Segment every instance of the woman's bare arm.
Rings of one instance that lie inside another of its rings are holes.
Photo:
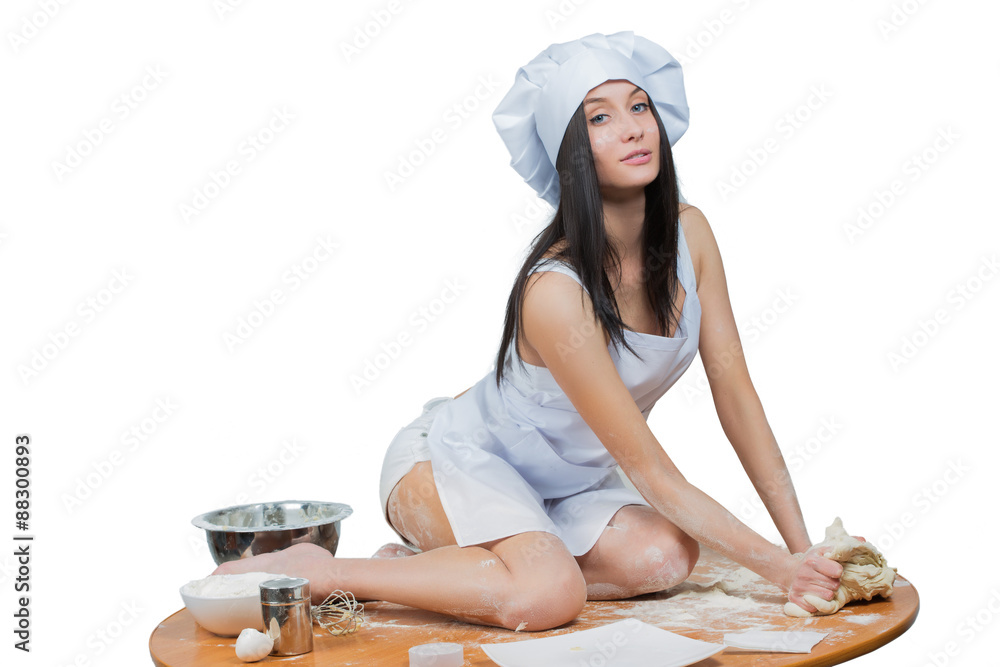
[[[806,551],[811,545],[790,475],[779,447],[768,423],[760,400],[750,378],[730,301],[722,259],[716,240],[707,220],[700,210],[692,206],[683,211],[684,231],[693,255],[696,253],[698,295],[702,308],[699,349],[708,377],[716,409],[722,428],[790,551],[794,553]]]
[[[774,545],[753,531],[708,495],[687,482],[653,435],[634,400],[618,374],[607,348],[608,340],[580,286],[570,277],[552,272],[539,272],[529,280],[523,306],[523,327],[525,340],[535,350],[574,406],[648,502],[662,514],[695,539],[788,590],[790,599],[809,611],[809,605],[800,599],[803,594],[810,593],[828,599],[832,597],[841,568],[836,562],[812,556],[801,559]]]

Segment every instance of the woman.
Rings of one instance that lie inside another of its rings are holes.
[[[552,628],[574,619],[586,600],[617,599],[671,588],[692,573],[702,543],[786,589],[790,600],[813,612],[804,593],[832,600],[843,567],[813,552],[790,478],[742,358],[719,251],[707,220],[696,207],[680,204],[670,146],[687,128],[688,113],[679,64],[664,49],[627,31],[552,45],[519,71],[515,84],[493,116],[513,158],[512,165],[557,210],[551,224],[537,237],[513,287],[495,370],[460,395],[429,400],[417,420],[400,430],[386,454],[380,487],[388,523],[413,547],[384,548],[372,559],[335,559],[319,547],[304,545],[219,566],[216,574],[266,569],[308,577],[317,602],[333,589],[444,613],[473,623],[531,630]],[[698,350],[702,355],[722,425],[787,545],[788,551],[769,543],[684,478],[646,424],[652,405],[685,371]],[[619,466],[640,493],[626,487],[616,472]]]

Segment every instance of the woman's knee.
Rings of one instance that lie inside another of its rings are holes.
[[[667,589],[684,581],[694,570],[700,554],[700,547],[695,540],[650,508],[636,507],[625,507],[613,518],[613,525],[621,530],[611,533],[617,539],[610,539],[601,545],[599,560],[603,561],[602,570],[606,569],[609,563],[616,563],[617,574],[610,576],[610,582],[595,582],[604,585],[599,593],[595,587],[593,593],[604,596],[610,589],[616,593],[613,597],[630,596]],[[610,575],[605,571],[604,576]]]
[[[498,553],[513,575],[511,584],[500,606],[500,622],[506,628],[533,631],[544,630],[560,626],[575,619],[582,610],[587,598],[586,581],[575,560],[560,540],[552,535],[544,534],[538,538],[525,541],[518,545],[516,559],[511,558],[509,545]]]
[[[646,551],[646,583],[652,590],[663,590],[683,582],[693,572],[700,554],[698,542],[683,532],[679,535],[670,534],[666,536],[658,543],[650,545]]]
[[[578,570],[574,574],[570,568],[564,568],[565,572],[553,572],[542,586],[536,582],[526,585],[516,586],[504,605],[501,620],[502,625],[508,629],[517,630],[539,631],[558,627],[575,619],[581,612],[587,599],[586,582]]]

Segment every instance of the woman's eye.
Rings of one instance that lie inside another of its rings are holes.
[[[598,114],[593,117],[589,120],[594,124],[599,124],[603,121],[599,121],[598,119],[607,117],[607,114]]]
[[[649,108],[649,104],[644,102],[640,102],[633,105],[633,111],[635,111],[637,107],[641,107],[640,111],[643,111]]]

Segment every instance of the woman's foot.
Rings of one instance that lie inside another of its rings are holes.
[[[401,544],[395,543],[388,543],[379,548],[373,555],[372,558],[397,558],[415,555],[417,552],[414,550]]]

